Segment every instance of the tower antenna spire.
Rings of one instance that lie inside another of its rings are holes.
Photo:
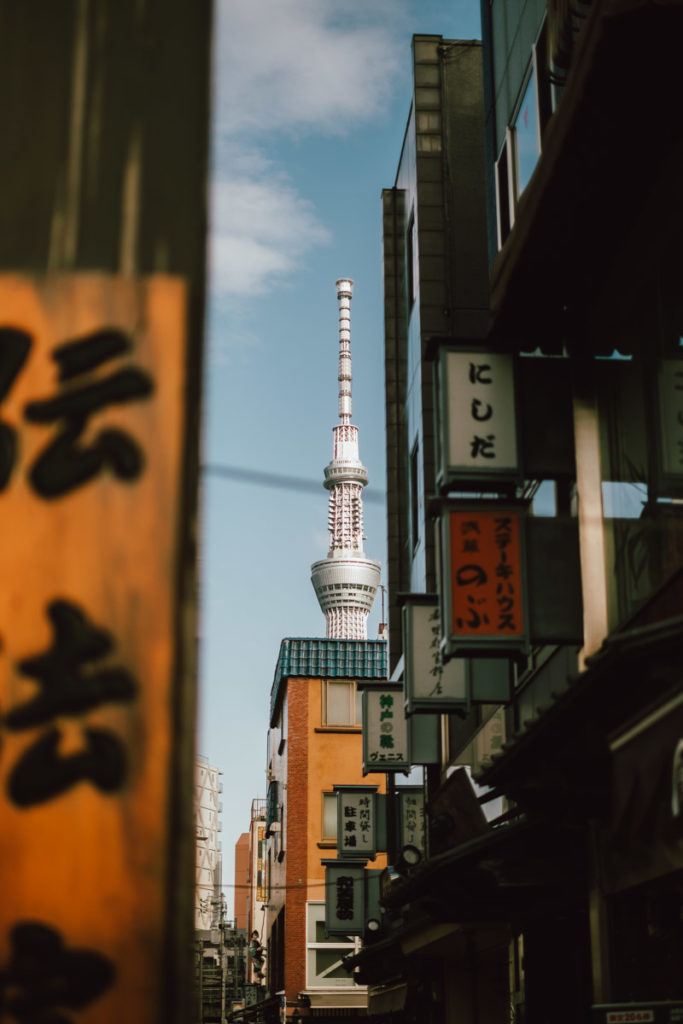
[[[364,551],[362,491],[368,482],[367,471],[359,459],[358,428],[350,423],[352,410],[351,391],[352,376],[350,338],[350,307],[354,281],[344,277],[336,282],[339,311],[339,390],[338,409],[340,422],[333,428],[333,456],[325,471],[324,487],[329,491],[328,527],[330,536],[330,545],[327,558],[315,562],[311,567],[311,578],[321,608],[326,618],[328,638],[345,639],[367,639],[367,621],[380,581],[380,563],[367,558]]]

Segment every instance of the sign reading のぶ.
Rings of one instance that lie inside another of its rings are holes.
[[[441,539],[447,585],[445,589],[446,606],[444,620],[447,654],[468,650],[492,653],[520,649],[527,642],[527,622],[523,551],[523,515],[522,510],[504,506],[470,506],[446,510],[441,519]]]
[[[72,274],[41,279],[8,274],[0,279],[0,516],[2,520],[0,614],[0,859],[3,897],[0,909],[0,970],[5,988],[31,1005],[37,991],[55,992],[53,1014],[78,1007],[83,1020],[157,1019],[169,920],[173,707],[178,698],[179,544],[185,431],[186,285],[178,278],[159,276],[137,279],[96,274]]]

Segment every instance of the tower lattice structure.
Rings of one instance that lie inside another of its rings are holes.
[[[333,639],[367,639],[367,619],[380,583],[380,563],[366,557],[364,551],[362,490],[368,483],[367,470],[359,459],[358,427],[351,424],[352,403],[351,394],[350,308],[353,286],[351,279],[340,279],[336,283],[339,312],[339,393],[338,410],[340,422],[333,428],[333,456],[325,471],[324,487],[329,490],[328,526],[330,537],[330,545],[327,557],[312,564],[310,576],[327,623],[326,637]]]

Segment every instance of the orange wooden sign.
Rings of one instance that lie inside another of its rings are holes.
[[[508,509],[497,510],[469,508],[449,512],[450,547],[451,634],[460,637],[496,640],[508,638],[519,640],[523,638],[525,629],[520,534],[520,512]]]
[[[158,1017],[167,931],[170,827],[171,714],[176,653],[178,526],[185,421],[186,297],[183,281],[161,276],[136,281],[92,273],[36,279],[10,275],[0,276],[0,723],[0,961],[5,997],[34,998],[41,985],[55,994],[54,1013],[77,1010],[78,1022],[155,1021]]]

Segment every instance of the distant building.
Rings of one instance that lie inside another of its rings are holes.
[[[271,995],[284,990],[289,1014],[307,1001],[318,1016],[325,1010],[334,1010],[335,1019],[366,1012],[367,993],[343,967],[341,957],[355,950],[354,937],[328,938],[325,929],[325,871],[320,860],[337,856],[337,800],[333,787],[339,784],[370,784],[384,790],[384,775],[362,775],[362,748],[359,681],[386,679],[386,642],[381,640],[286,639],[282,641],[271,693],[266,830],[268,839],[265,901],[266,917],[268,988]],[[387,860],[380,855],[373,866],[383,867]]]
[[[240,835],[235,845],[234,872],[234,925],[236,929],[246,929],[248,922],[249,888],[249,881],[250,873],[249,868],[250,834],[246,832]]]
[[[266,949],[264,991],[257,1011],[246,1010],[244,1020],[260,1020],[268,1024],[309,1015],[325,1019],[328,1015],[341,1024],[366,1014],[367,992],[344,968],[341,957],[357,950],[354,936],[330,937],[326,932],[325,861],[337,853],[337,785],[366,785],[384,792],[385,775],[363,775],[360,683],[387,680],[386,640],[367,640],[367,618],[379,586],[380,566],[364,554],[362,488],[368,483],[367,471],[359,459],[358,428],[351,424],[350,304],[353,282],[344,278],[336,282],[339,308],[339,423],[334,429],[333,458],[325,470],[325,486],[329,491],[329,556],[312,565],[312,581],[327,623],[327,638],[284,638],[281,644],[271,692],[267,761],[268,785],[264,819],[252,817],[250,838],[251,862],[249,931],[256,930]],[[387,860],[381,852],[373,863],[382,868]],[[259,981],[252,962],[249,967],[251,982]]]
[[[225,912],[222,888],[222,859],[219,838],[221,827],[219,816],[222,810],[220,795],[222,791],[221,773],[219,769],[210,765],[207,757],[197,756],[195,766],[195,830],[196,852],[195,931],[201,932],[217,928]]]
[[[259,932],[259,941],[265,944],[264,936],[266,921],[265,905],[267,901],[266,872],[266,801],[262,799],[253,799],[251,805],[249,835],[248,888],[247,918],[246,933],[248,938],[254,930]],[[265,971],[256,971],[250,958],[247,968],[247,983],[265,990]]]

